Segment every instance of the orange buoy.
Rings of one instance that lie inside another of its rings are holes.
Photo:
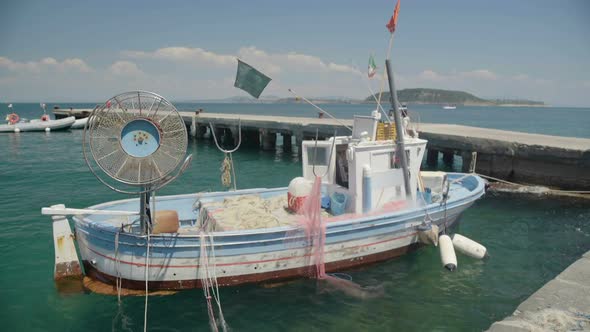
[[[20,118],[16,113],[11,113],[13,114],[9,114],[7,117],[8,122],[13,125],[19,122]]]

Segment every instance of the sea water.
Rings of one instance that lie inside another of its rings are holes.
[[[273,287],[252,285],[221,289],[221,299],[225,317],[231,329],[237,331],[475,331],[487,329],[491,323],[512,313],[518,304],[590,249],[590,203],[548,198],[497,195],[489,193],[466,211],[459,227],[459,232],[485,245],[490,255],[489,260],[481,261],[458,255],[458,270],[452,273],[442,268],[436,248],[426,247],[397,259],[346,272],[360,286],[383,288],[383,296],[363,300],[319,287],[315,281],[303,279]],[[45,133],[0,134],[0,321],[4,331],[139,331],[143,329],[144,297],[126,297],[119,308],[116,297],[93,294],[59,295],[55,289],[53,279],[53,247],[51,218],[40,214],[41,207],[62,203],[70,207],[84,207],[107,201],[126,198],[109,190],[98,182],[88,170],[82,156],[82,130]],[[590,111],[581,109],[535,108],[469,108],[447,111],[431,106],[410,107],[425,122],[454,123],[567,136],[590,137]],[[287,186],[290,179],[302,173],[297,151],[284,152],[279,145],[274,152],[245,147],[234,154],[238,188]],[[149,297],[148,324],[150,330],[172,331],[205,330],[209,328],[205,301],[201,290],[190,290],[167,296]],[[193,163],[182,177],[165,188],[157,195],[222,190],[219,168],[224,156],[208,141],[191,140],[187,150],[194,155]],[[311,116],[316,114],[300,105],[196,104],[177,104],[180,109],[204,108],[206,112],[248,113]],[[365,112],[366,105],[324,105],[344,118]],[[37,104],[15,104],[15,110],[30,118],[41,115]],[[89,107],[94,105],[80,104],[72,107]],[[6,109],[0,104],[0,114]]]

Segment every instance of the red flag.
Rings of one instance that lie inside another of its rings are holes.
[[[399,12],[400,0],[398,0],[394,10],[394,13],[390,20],[386,26],[390,32],[390,33],[394,33],[397,24],[398,16]]]

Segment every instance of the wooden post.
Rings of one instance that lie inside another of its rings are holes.
[[[298,151],[298,156],[301,157],[302,155],[302,149],[303,133],[301,132],[299,132],[295,134],[296,136],[296,144]]]
[[[283,151],[291,151],[292,149],[292,135],[290,134],[282,134],[283,140]]]
[[[267,151],[270,150],[274,150],[276,145],[276,133],[269,132],[265,130],[262,134],[262,146],[263,150]]]
[[[53,222],[53,232],[55,257],[54,278],[57,289],[61,292],[77,292],[82,290],[82,282],[83,274],[76,251],[72,233],[66,216],[52,216]],[[65,204],[51,206],[57,208],[65,208]]]
[[[434,149],[428,148],[427,153],[427,165],[431,167],[436,167],[438,162],[439,151]]]
[[[453,164],[454,156],[454,152],[452,151],[444,151],[443,154],[443,160],[444,164],[448,166],[452,166]]]
[[[260,147],[260,133],[258,129],[253,130],[249,129],[249,130],[243,128],[242,130],[243,142],[244,145],[252,147]]]
[[[195,137],[197,136],[197,130],[196,117],[197,116],[193,115],[191,121],[190,132],[190,136],[194,138]]]
[[[231,132],[231,137],[233,138],[233,142],[234,146],[238,144],[240,138],[239,136],[240,132],[238,128],[237,127],[233,127],[228,130]],[[242,134],[243,136],[243,133]]]
[[[207,126],[199,125],[197,127],[196,137],[199,139],[205,138],[204,137],[207,131]]]

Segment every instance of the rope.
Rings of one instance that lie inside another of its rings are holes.
[[[116,235],[115,233],[115,259],[116,279],[116,283],[118,302],[119,307],[121,303],[121,286],[122,284],[120,271],[119,269],[120,265],[120,261],[118,256],[119,250],[119,237],[120,231],[117,231]]]
[[[146,227],[147,231],[146,252],[145,266],[146,264],[145,271],[145,294],[144,315],[144,332],[148,331],[147,330],[148,298],[149,294],[148,293],[148,288],[149,266],[149,257],[150,249],[149,251],[150,245],[149,246],[150,238],[150,227]]]
[[[222,161],[220,169],[221,173],[221,179],[222,185],[226,187],[230,187],[232,182],[232,169],[231,154],[227,153],[226,152],[224,160]]]
[[[473,173],[481,177],[499,182],[517,186],[527,186],[529,185],[521,184],[504,180],[490,176],[485,175],[477,173]],[[548,192],[557,193],[581,194],[590,194],[590,191],[576,190],[563,190],[553,189],[547,188]]]
[[[226,332],[228,327],[223,315],[220,298],[218,282],[217,282],[215,258],[214,243],[213,236],[209,236],[212,257],[214,262],[212,272],[210,274],[209,263],[209,259],[206,248],[206,236],[204,232],[200,232],[200,266],[204,268],[204,277],[202,274],[201,279],[204,296],[206,300],[208,309],[207,308],[211,330],[217,332],[218,330],[217,324],[215,320],[215,315],[212,304],[211,299],[214,299],[217,305],[219,316],[219,320],[223,331]]]
[[[148,292],[149,272],[149,266],[150,244],[150,238],[151,228],[156,222],[155,214],[156,212],[156,194],[153,190],[151,194],[152,196],[152,209],[150,210],[151,214],[150,223],[146,228],[147,234],[146,244],[145,275],[145,297],[144,320],[144,332],[148,331],[147,330],[148,305],[148,298],[149,294]]]

